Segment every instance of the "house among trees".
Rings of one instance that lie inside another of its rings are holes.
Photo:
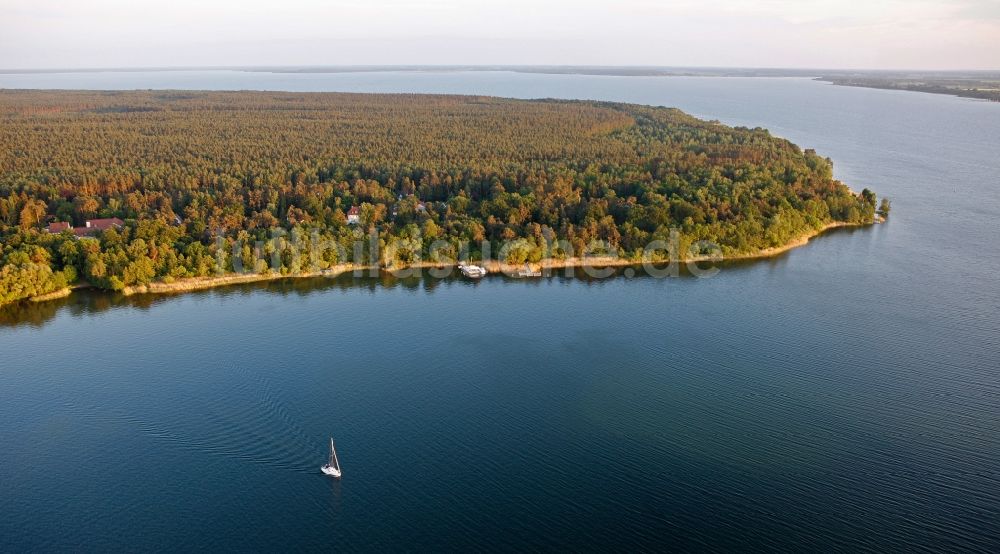
[[[348,224],[358,224],[360,221],[360,209],[356,206],[352,206],[347,213],[347,220]]]
[[[55,222],[49,223],[46,229],[49,233],[53,234],[57,234],[67,230],[71,230],[72,228],[70,222],[59,222]]]
[[[103,219],[86,220],[84,227],[71,227],[70,223],[66,222],[51,222],[46,228],[47,232],[55,234],[70,230],[77,236],[91,236],[99,232],[105,231],[112,228],[121,228],[125,222],[118,218],[105,218]]]

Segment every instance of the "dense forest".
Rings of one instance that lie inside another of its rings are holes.
[[[619,255],[637,259],[650,241],[667,239],[671,228],[679,230],[685,245],[701,240],[713,241],[729,256],[778,246],[832,222],[867,223],[874,218],[876,198],[869,190],[857,195],[832,177],[831,161],[759,129],[735,128],[700,120],[673,109],[601,102],[498,99],[493,97],[316,93],[7,91],[0,94],[0,304],[53,291],[78,281],[109,289],[236,271],[291,273],[343,263],[407,264],[435,242],[438,254],[455,259],[466,251],[476,258],[485,244],[517,243],[503,254],[510,264],[580,254],[597,241]],[[122,223],[97,232],[79,232],[91,219],[118,218]],[[293,251],[289,244],[319,240],[342,247]],[[380,249],[354,249],[355,242],[377,232]],[[288,240],[271,240],[277,228],[287,231]],[[347,222],[352,207],[358,221]]]

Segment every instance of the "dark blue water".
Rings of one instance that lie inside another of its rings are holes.
[[[868,229],[834,232],[773,261],[727,266],[716,277],[510,280],[348,279],[269,283],[169,297],[116,298],[91,292],[1,315],[0,325],[0,550],[344,549],[439,550],[618,549],[997,551],[1000,547],[1000,253],[1000,105],[936,95],[837,87],[802,79],[633,78],[503,74],[363,74],[291,75],[211,73],[0,75],[0,85],[84,88],[245,88],[449,92],[597,98],[669,105],[732,124],[762,126],[831,157],[842,180],[893,197],[891,222]],[[328,436],[336,437],[345,479],[334,483],[318,473]]]

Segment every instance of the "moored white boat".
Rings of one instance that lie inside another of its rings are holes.
[[[458,267],[464,276],[476,279],[484,277],[487,274],[487,270],[482,266],[471,264],[459,264]]]
[[[533,277],[542,277],[542,271],[536,271],[532,270],[528,264],[525,264],[525,266],[517,272],[517,276],[522,278]]]

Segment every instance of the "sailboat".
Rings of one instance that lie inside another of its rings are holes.
[[[325,474],[335,478],[340,479],[342,474],[332,437],[330,438],[330,457],[328,463],[321,467],[321,471]]]

